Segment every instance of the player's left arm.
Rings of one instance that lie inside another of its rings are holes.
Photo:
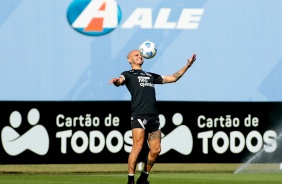
[[[163,81],[162,82],[163,84],[168,83],[172,83],[178,81],[184,74],[192,65],[196,59],[196,54],[193,54],[190,58],[185,66],[178,71],[172,75],[166,76],[163,77]]]

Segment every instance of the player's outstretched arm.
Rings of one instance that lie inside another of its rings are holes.
[[[187,64],[181,69],[177,72],[172,75],[168,76],[164,76],[163,81],[163,83],[172,83],[178,81],[184,74],[188,69],[189,68],[190,68],[196,59],[196,54],[193,54],[188,60]]]
[[[114,78],[109,81],[108,84],[113,84],[118,87],[119,86],[123,83],[124,79],[121,77],[117,78]]]

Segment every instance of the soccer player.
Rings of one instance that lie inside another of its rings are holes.
[[[160,75],[142,70],[142,66],[144,59],[138,50],[132,50],[127,54],[127,59],[131,66],[131,70],[122,72],[119,78],[112,78],[108,83],[117,86],[117,87],[125,84],[131,95],[131,123],[133,146],[128,158],[128,184],[134,184],[134,176],[138,157],[142,149],[146,137],[149,145],[149,152],[145,162],[144,168],[140,176],[137,181],[137,184],[150,184],[147,180],[149,174],[161,150],[161,133],[158,112],[156,105],[156,98],[154,84],[163,84],[177,82],[192,65],[196,59],[196,54],[193,54],[183,68],[182,68],[177,72],[172,75]]]

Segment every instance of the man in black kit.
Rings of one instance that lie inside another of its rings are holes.
[[[150,148],[148,155],[145,161],[144,169],[137,181],[137,184],[150,184],[147,180],[149,173],[153,166],[161,150],[161,133],[158,112],[156,105],[156,100],[154,84],[158,84],[173,83],[180,79],[183,75],[192,65],[196,59],[196,54],[193,54],[184,67],[172,75],[165,76],[143,71],[142,66],[144,59],[138,50],[132,50],[127,54],[127,59],[131,66],[131,70],[122,72],[119,78],[114,78],[109,81],[109,84],[113,84],[118,87],[125,84],[131,95],[131,123],[133,143],[132,149],[128,159],[128,184],[134,184],[134,177],[138,156],[141,152],[144,141],[146,137]]]

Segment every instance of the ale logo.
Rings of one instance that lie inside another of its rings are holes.
[[[71,27],[80,33],[90,36],[99,36],[107,34],[114,30],[119,24],[121,20],[121,10],[116,1],[117,0],[74,0],[68,8],[67,13],[67,18],[69,23]]]

